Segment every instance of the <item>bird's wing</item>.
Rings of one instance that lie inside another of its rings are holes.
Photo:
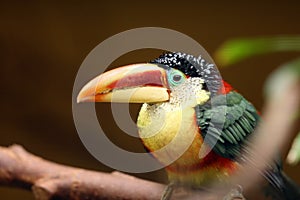
[[[213,97],[210,104],[200,106],[200,105],[196,107],[197,121],[201,133],[206,142],[211,145],[212,149],[218,154],[223,157],[234,159],[240,154],[241,149],[243,145],[248,137],[254,130],[259,120],[259,116],[256,110],[252,104],[248,102],[245,98],[238,93],[233,91],[225,95],[220,95]]]
[[[253,133],[255,128],[259,122],[260,118],[254,106],[236,92],[232,91],[225,95],[220,95],[215,97],[213,105],[209,104],[196,107],[197,121],[201,134],[207,143],[210,144],[214,152],[223,157],[232,159],[239,158],[241,151],[245,144],[250,145],[247,141],[248,137]],[[286,199],[290,200],[299,199],[300,195],[299,186],[296,184],[285,175],[284,175],[278,162],[275,161],[264,171],[260,173],[264,176],[271,186],[266,192],[267,196],[271,196],[275,199]],[[243,157],[241,159],[251,165],[252,161],[250,157]],[[225,118],[221,116],[224,115],[225,113]]]

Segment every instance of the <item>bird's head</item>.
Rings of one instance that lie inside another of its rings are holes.
[[[80,92],[77,98],[77,102],[109,102],[144,103],[152,103],[169,102],[174,104],[178,103],[180,104],[187,103],[193,106],[206,103],[210,97],[218,92],[221,84],[221,78],[217,70],[214,65],[209,63],[202,58],[182,53],[166,53],[148,63],[134,64],[121,67],[108,71],[98,76],[85,85]]]

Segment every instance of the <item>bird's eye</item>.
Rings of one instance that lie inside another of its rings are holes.
[[[174,86],[176,86],[182,83],[186,77],[185,76],[181,71],[177,70],[171,70],[169,73],[169,83]]]
[[[182,78],[183,77],[177,74],[176,73],[173,77],[173,81],[176,82],[180,82],[180,81]]]

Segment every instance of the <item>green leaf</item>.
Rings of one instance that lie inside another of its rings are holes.
[[[294,140],[291,148],[289,152],[287,157],[287,161],[289,164],[294,165],[298,164],[300,160],[300,131],[297,136]]]
[[[276,71],[271,74],[265,84],[265,94],[266,94],[268,98],[276,98],[276,95],[280,95],[282,90],[288,85],[294,82],[297,82],[300,78],[300,58],[299,58],[282,65]]]
[[[215,56],[216,62],[220,64],[220,66],[227,66],[253,56],[258,55],[275,52],[294,51],[300,51],[300,36],[277,36],[273,37],[266,37],[252,38],[236,39],[230,40],[226,42],[216,51]]]

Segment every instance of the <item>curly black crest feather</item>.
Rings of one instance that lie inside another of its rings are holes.
[[[177,69],[184,73],[186,75],[190,77],[199,77],[203,78],[207,86],[212,94],[216,94],[219,90],[222,84],[222,79],[218,70],[214,64],[208,62],[200,56],[197,59],[195,56],[183,53],[178,52],[175,52],[171,53],[166,53],[161,55],[157,58],[149,62],[152,63],[158,64],[162,67],[166,69],[171,68]]]

